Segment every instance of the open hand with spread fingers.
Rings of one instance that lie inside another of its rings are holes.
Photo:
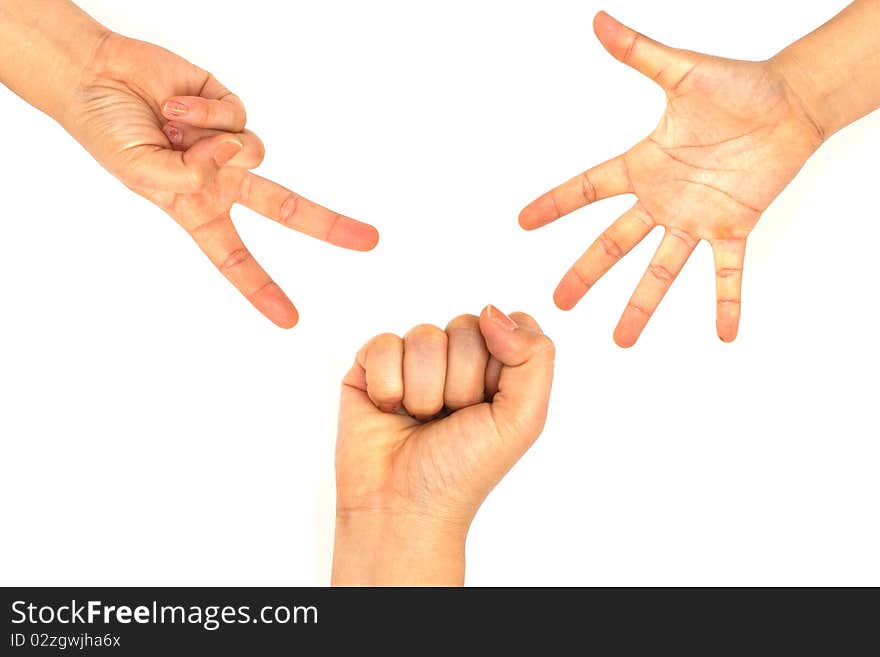
[[[368,251],[376,245],[379,236],[372,226],[350,219],[310,201],[273,182],[247,171],[261,164],[264,146],[255,134],[245,129],[246,117],[243,103],[208,73],[160,47],[109,33],[100,43],[82,76],[73,102],[68,105],[61,123],[89,150],[101,164],[133,190],[147,198],[171,215],[189,234],[217,268],[262,314],[281,327],[291,327],[299,320],[295,306],[249,252],[236,231],[230,215],[232,205],[238,203],[295,230],[345,248]]]
[[[606,229],[564,276],[553,294],[557,307],[571,310],[596,281],[656,227],[664,227],[664,237],[622,315],[613,336],[620,347],[632,346],[700,240],[707,240],[713,249],[716,273],[716,326],[720,339],[731,342],[737,335],[740,313],[742,274],[747,238],[766,208],[793,178],[822,141],[824,136],[774,60],[751,62],[726,59],[668,47],[634,31],[602,12],[594,18],[594,29],[601,43],[614,57],[655,81],[666,93],[668,107],[655,130],[628,151],[578,175],[535,200],[520,212],[519,223],[525,229],[535,229],[586,205],[615,195],[634,194],[637,203]]]
[[[554,364],[554,346],[531,317],[519,312],[508,317],[490,305],[479,316],[463,315],[452,320],[444,330],[430,325],[417,326],[401,338],[392,334],[377,335],[358,352],[355,362],[342,384],[336,457],[337,489],[337,518],[333,578],[335,585],[461,584],[464,574],[464,546],[468,528],[482,501],[540,435],[546,418]]]

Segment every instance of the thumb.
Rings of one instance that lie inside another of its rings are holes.
[[[216,175],[243,147],[241,140],[235,135],[223,133],[196,141],[188,150],[182,152],[160,147],[142,151],[132,166],[129,178],[133,178],[132,185],[149,189],[183,193],[195,193],[204,188]]]
[[[593,26],[598,39],[609,53],[618,60],[657,82],[662,87],[668,91],[677,86],[687,75],[695,64],[693,53],[669,47],[631,29],[601,10],[594,18]]]
[[[502,435],[523,443],[525,449],[537,438],[543,428],[546,417],[554,367],[555,349],[551,340],[543,334],[532,318],[523,314],[517,314],[517,322],[512,319],[490,304],[482,312],[479,319],[480,328],[489,351],[502,365],[497,391],[492,402],[493,415]]]

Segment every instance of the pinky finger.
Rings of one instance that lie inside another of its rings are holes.
[[[716,273],[716,327],[719,338],[725,342],[732,342],[737,336],[741,310],[741,296],[742,280],[746,243],[745,239],[716,240],[712,244]]]

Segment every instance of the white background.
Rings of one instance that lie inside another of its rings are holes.
[[[333,521],[333,462],[337,385],[359,345],[374,334],[478,311],[487,303],[533,313],[559,346],[551,417],[541,440],[488,499],[470,531],[467,580],[472,585],[880,584],[877,295],[880,228],[876,199],[880,112],[832,138],[767,212],[749,242],[740,338],[730,346],[715,337],[713,264],[708,246],[700,246],[635,348],[621,351],[610,339],[616,320],[661,236],[654,233],[568,314],[554,308],[550,294],[563,271],[632,199],[610,199],[532,234],[517,228],[518,209],[554,184],[626,148],[653,128],[664,105],[662,92],[606,54],[593,36],[590,19],[601,8],[669,44],[744,59],[765,58],[836,13],[845,1],[790,2],[574,2],[211,2],[82,0],[82,6],[115,30],[162,45],[209,69],[243,98],[269,152],[260,173],[381,230],[381,245],[369,255],[335,250],[239,208],[233,216],[249,247],[300,307],[301,324],[290,332],[277,329],[239,298],[172,220],[116,182],[55,124],[4,90],[0,95],[3,121],[0,393],[0,582],[9,585],[307,585],[328,583]]]

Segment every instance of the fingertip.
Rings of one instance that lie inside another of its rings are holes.
[[[594,16],[593,21],[593,29],[596,36],[602,41],[602,34],[605,29],[605,26],[612,22],[616,22],[608,13],[603,10],[599,10]]]
[[[574,308],[577,302],[570,299],[567,293],[557,288],[553,294],[553,301],[555,306],[562,311],[568,311]]]
[[[717,333],[720,340],[726,343],[732,343],[737,338],[738,332],[738,326],[719,325],[717,328]]]
[[[600,11],[595,15],[593,23],[594,33],[602,44],[613,56],[618,57],[615,53],[619,51],[623,46],[622,35],[628,28],[619,21],[604,11]]]
[[[567,311],[573,309],[584,295],[588,289],[575,271],[569,270],[564,276],[554,291],[553,296],[554,304],[561,310]]]
[[[636,343],[636,338],[630,335],[619,330],[615,330],[613,337],[613,339],[616,345],[622,348],[627,349],[631,348]]]
[[[163,126],[162,130],[169,142],[172,148],[178,147],[183,143],[184,139],[183,131],[180,125],[170,121]]]
[[[634,325],[633,321],[627,317],[626,312],[614,330],[613,339],[616,345],[625,349],[631,348],[636,342],[641,332],[641,327]]]
[[[299,321],[298,311],[291,301],[276,283],[270,282],[250,297],[251,302],[258,310],[279,327],[285,329],[293,328]]]
[[[538,333],[543,334],[543,332],[539,324],[533,317],[526,313],[519,311],[510,313],[509,317],[515,322],[518,327]]]
[[[537,226],[532,215],[531,206],[530,204],[521,210],[518,216],[518,223],[521,228],[525,230],[534,230]]]
[[[492,304],[488,304],[481,313],[481,319],[483,316],[490,325],[509,332],[515,330],[518,326],[516,322]]]
[[[379,231],[371,225],[340,215],[325,240],[336,246],[362,252],[367,252],[373,250],[379,242]]]
[[[519,225],[526,230],[533,230],[552,222],[559,217],[555,202],[549,192],[536,199],[522,209],[518,217]]]
[[[289,308],[278,314],[270,318],[278,327],[285,329],[290,329],[297,325],[299,320],[299,316],[297,310],[291,305]]]
[[[374,226],[367,225],[364,234],[361,251],[368,252],[374,249],[378,245],[380,238],[379,232]]]

